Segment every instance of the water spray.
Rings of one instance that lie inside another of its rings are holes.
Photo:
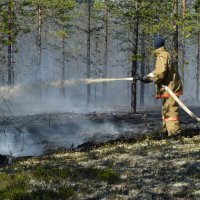
[[[85,85],[96,83],[110,82],[119,81],[131,81],[136,80],[134,81],[140,80],[140,76],[137,74],[136,73],[135,77],[119,78],[99,78],[93,79],[95,78],[85,79],[76,79],[66,80],[62,80],[51,82],[44,82],[44,83],[27,86],[20,85],[13,87],[0,87],[0,93],[5,93],[5,92],[9,95],[13,95],[18,93],[21,89],[36,87],[40,85],[43,87],[47,87],[51,86],[56,87],[61,87],[74,85],[81,84],[87,84]],[[162,86],[170,95],[179,105],[189,116],[200,122],[200,118],[196,115],[190,110],[184,104],[173,92],[173,91],[168,88],[168,87],[164,85]]]
[[[0,94],[5,97],[15,95],[20,93],[20,91],[28,89],[29,90],[33,88],[41,87],[45,88],[52,87],[60,87],[78,85],[82,84],[89,85],[87,84],[102,83],[106,82],[123,81],[131,81],[135,80],[136,81],[140,79],[138,75],[137,75],[133,78],[134,77],[122,78],[98,78],[80,79],[61,80],[50,82],[41,82],[40,84],[24,85],[8,86],[4,86],[0,87]]]
[[[58,87],[62,84],[64,86],[70,85],[81,84],[86,84],[101,83],[106,82],[121,81],[129,81],[138,80],[138,79],[131,77],[127,78],[102,78],[92,79],[94,78],[86,79],[80,79],[72,80],[74,79],[70,80],[56,81],[49,84],[49,85],[53,86]]]

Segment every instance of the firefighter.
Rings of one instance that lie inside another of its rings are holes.
[[[163,128],[163,132],[167,133],[169,135],[167,136],[172,136],[172,137],[181,133],[181,130],[179,120],[179,112],[178,114],[179,107],[178,103],[162,88],[162,84],[167,86],[179,97],[183,92],[181,80],[179,75],[178,70],[176,63],[173,59],[168,51],[166,50],[165,45],[165,41],[162,36],[158,36],[154,38],[154,55],[156,59],[154,70],[149,74],[145,76],[141,79],[142,82],[147,83],[154,82],[156,87],[156,99],[162,99],[162,110]]]

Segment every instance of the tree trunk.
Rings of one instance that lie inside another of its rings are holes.
[[[185,17],[186,13],[186,8],[187,4],[186,6],[186,0],[182,0],[182,5],[183,17]]]
[[[174,14],[173,29],[173,53],[175,60],[175,64],[178,68],[178,58],[179,60],[178,53],[178,27],[177,23],[178,17],[178,0],[174,0],[173,5],[174,10]]]
[[[106,14],[105,18],[106,16],[105,21],[105,53],[104,58],[105,58],[104,62],[103,71],[103,78],[106,78],[107,76],[108,59],[108,18],[109,16],[108,7],[107,3],[108,5],[108,0],[106,2]],[[107,94],[107,83],[103,83],[103,95],[104,99],[106,98]]]
[[[185,49],[186,41],[185,36],[185,32],[183,29],[183,37],[182,35],[183,39],[182,52],[182,79],[183,85],[185,81],[184,79],[185,77],[184,78],[185,74],[184,76],[185,64]],[[186,11],[186,0],[182,0],[182,16],[183,20],[185,19]],[[183,24],[183,28],[184,30],[184,26]]]
[[[39,85],[38,87],[39,91],[39,94],[40,104],[42,100],[42,96],[41,79],[41,67],[42,51],[42,38],[41,34],[42,28],[42,12],[41,5],[38,4],[37,9],[37,36],[36,40],[37,48],[37,77]]]
[[[137,72],[137,62],[138,46],[139,30],[139,17],[137,16],[135,20],[134,35],[135,36],[134,39],[133,54],[134,60],[133,58],[132,65],[132,77],[136,77],[135,76]],[[133,79],[133,81],[131,87],[131,104],[132,112],[136,112],[137,102],[137,84],[136,80]]]
[[[8,85],[14,85],[14,78],[13,74],[14,76],[13,61],[13,45],[12,43],[8,45]],[[12,38],[10,37],[7,38],[9,39],[7,40],[12,41]]]
[[[97,85],[95,82],[94,87],[94,102],[96,108],[97,102]],[[96,40],[95,45],[95,55],[97,59],[98,57],[98,44],[99,40],[98,42],[98,36],[96,36],[95,39]],[[98,72],[97,63],[98,63],[97,61],[94,67],[94,70],[95,80],[98,76]]]
[[[88,0],[87,6],[88,8],[88,18],[87,33],[87,78],[90,78],[91,76],[91,8],[92,4],[91,0]],[[88,106],[90,104],[91,96],[91,87],[89,83],[87,86],[87,102]]]
[[[13,63],[14,65],[13,54],[13,25],[14,15],[13,17],[14,11],[14,2],[13,0],[9,0],[8,9],[9,18],[10,18],[8,26],[8,56],[7,55],[8,62],[7,66],[8,70],[8,85],[14,85],[14,72]]]
[[[198,103],[199,99],[199,89],[200,79],[199,81],[200,75],[200,33],[198,33],[197,38],[197,57],[196,55],[197,62],[197,68],[196,73],[197,71],[196,76],[197,85],[196,90],[196,98]]]
[[[144,39],[141,39],[141,53],[142,57],[141,64],[141,76],[142,78],[145,74],[145,38],[144,40],[145,36],[143,33],[142,36],[143,34],[142,38]],[[142,82],[140,82],[140,106],[144,106],[144,83]]]
[[[61,93],[63,100],[65,99],[66,95],[66,93],[64,84],[65,78],[66,80],[65,73],[65,37],[63,34],[62,41],[62,58],[61,73]]]

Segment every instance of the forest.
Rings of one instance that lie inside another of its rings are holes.
[[[184,97],[187,102],[198,104],[199,100],[199,7],[199,1],[142,1],[76,1],[46,0],[36,1],[32,0],[6,1],[2,0],[0,6],[1,11],[0,18],[1,22],[0,33],[1,55],[0,61],[1,65],[1,78],[2,92],[5,92],[4,96],[9,96],[16,104],[29,107],[29,103],[43,107],[55,106],[59,104],[68,105],[66,109],[80,107],[80,111],[86,107],[103,107],[106,103],[105,110],[112,105],[127,106],[134,112],[139,108],[149,104],[154,106],[155,102],[152,96],[155,88],[141,83],[126,81],[111,83],[81,84],[68,84],[67,80],[98,78],[136,77],[138,74],[142,76],[152,70],[154,63],[154,59],[152,55],[154,36],[160,34],[166,39],[166,46],[176,59],[184,85]]]
[[[139,80],[154,69],[156,59],[153,55],[154,49],[154,38],[161,35],[165,40],[165,46],[172,56],[175,65],[179,72],[183,87],[183,95],[179,98],[196,114],[200,116],[200,0],[36,0],[0,0],[0,200],[60,200],[71,199],[90,200],[175,199],[200,199],[199,175],[200,171],[200,135],[200,127],[199,122],[187,115],[184,111],[180,109],[181,136],[172,138],[168,137],[162,132],[161,100],[155,100],[155,84],[146,84]]]

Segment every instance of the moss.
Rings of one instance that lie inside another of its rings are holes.
[[[120,178],[118,173],[117,173],[111,169],[108,168],[108,169],[103,170],[98,172],[97,177],[99,180],[106,181],[110,184],[114,183],[119,182]]]
[[[187,174],[190,176],[194,179],[200,179],[200,163],[198,162],[191,164],[187,167]]]
[[[63,188],[59,188],[58,191],[44,190],[40,190],[33,192],[30,194],[31,200],[36,200],[34,199],[43,200],[53,200],[62,199],[64,200],[75,195],[75,190],[74,192],[73,188],[69,187],[61,187]]]
[[[15,162],[15,164],[1,169],[0,178],[0,199],[21,200],[36,200],[79,199],[97,199],[103,198],[122,199],[125,195],[127,199],[139,198],[144,199],[151,197],[157,199],[183,198],[198,199],[200,194],[199,190],[199,148],[200,136],[196,136],[192,138],[184,138],[184,140],[146,139],[142,141],[131,144],[123,143],[106,145],[86,153],[75,152],[65,152],[41,157],[33,159],[27,159],[26,162],[22,161]],[[187,183],[188,187],[173,187],[179,182]],[[157,135],[155,138],[159,138]]]
[[[22,187],[26,188],[25,187],[27,186],[27,182],[29,182],[29,179],[27,175],[25,174],[19,173],[15,173],[17,174],[6,175],[8,176],[2,175],[4,176],[0,178],[5,178],[4,180],[4,184],[6,181],[7,185],[6,188]]]
[[[29,178],[25,174],[17,173],[15,174],[8,175],[6,176],[5,174],[1,174],[1,181],[2,183],[2,178],[4,178],[4,187],[1,187],[0,192],[0,199],[26,199],[27,193],[26,191],[28,186]]]
[[[88,158],[92,160],[97,160],[98,159],[98,155],[94,152],[88,152]]]
[[[69,177],[70,171],[69,169],[60,169],[57,167],[51,168],[48,166],[44,167],[38,167],[32,171],[33,176],[38,179],[41,180],[41,179],[46,180],[54,178],[61,178],[63,179]]]
[[[35,178],[41,180],[47,180],[51,179],[53,180],[60,179],[58,180],[67,179],[65,178],[75,181],[77,181],[85,179],[92,180],[92,179],[95,180],[107,181],[109,183],[114,183],[118,181],[119,181],[119,174],[114,171],[110,168],[106,169],[100,169],[89,167],[90,168],[85,168],[69,167],[66,169],[53,168],[41,167],[37,167],[32,173]]]
[[[117,146],[113,151],[113,153],[117,153],[121,154],[126,153],[128,152],[126,148],[123,146]]]
[[[109,168],[107,169],[101,169],[90,167],[87,168],[69,167],[66,169],[62,169],[54,168],[50,169],[42,168],[39,167],[32,172],[34,177],[40,180],[46,180],[50,179],[55,180],[62,180],[65,178],[69,179],[73,181],[90,180],[97,180],[106,181],[109,183],[113,183],[119,181],[119,174],[113,170]]]
[[[0,191],[4,189],[8,186],[11,179],[10,175],[4,174],[6,173],[1,173],[0,176]]]
[[[22,188],[15,188],[11,191],[8,190],[0,192],[0,199],[2,200],[6,199],[15,200],[51,200],[55,199],[55,200],[59,199],[63,199],[64,200],[75,195],[75,191],[70,187],[61,187],[63,188],[59,188],[58,191],[44,190],[39,190],[31,192],[24,191]]]
[[[62,197],[63,199],[63,197],[67,198],[75,195],[75,192],[73,188],[69,187],[61,187],[63,188],[59,188],[58,192],[58,196],[61,198]]]
[[[63,199],[67,199],[75,194],[73,188],[69,187],[64,187],[58,188],[58,190],[57,191],[45,190],[36,190],[32,192],[29,192],[30,190],[35,188],[30,188],[29,181],[30,183],[29,175],[31,174],[23,174],[19,173],[7,175],[2,173],[1,175],[0,173],[0,180],[3,185],[5,186],[0,188],[0,200],[6,200],[4,199],[15,200],[47,200],[58,199],[62,198]],[[61,170],[57,168],[49,169],[48,170],[44,168],[39,167],[33,171],[34,176],[35,176],[41,179],[48,178],[56,177],[57,175],[62,181],[62,177],[66,177],[66,174],[67,176],[69,172],[67,169],[66,171],[61,169]]]

